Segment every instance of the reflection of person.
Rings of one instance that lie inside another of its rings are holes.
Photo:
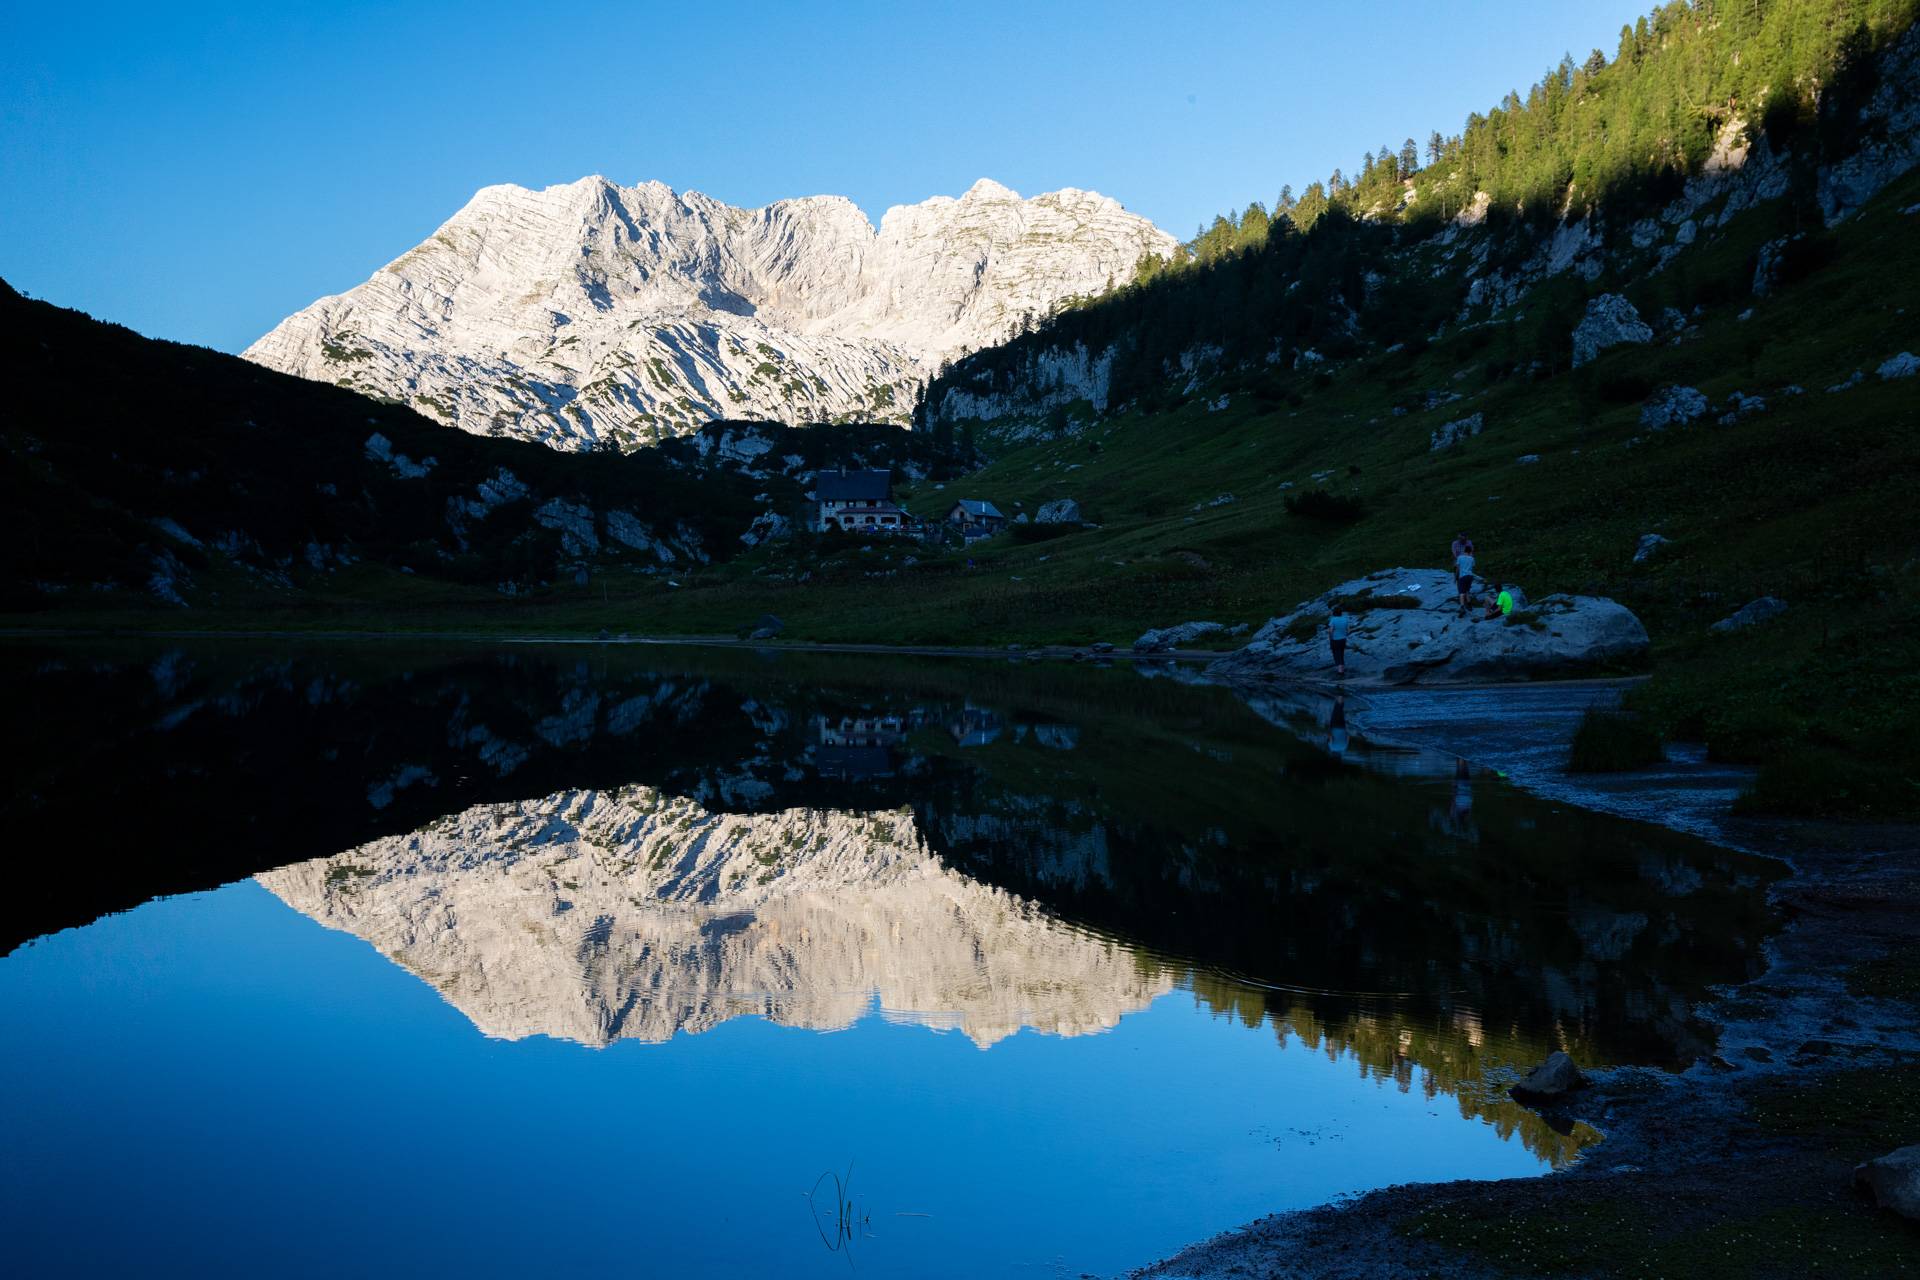
[[[1337,676],[1343,677],[1345,673],[1345,653],[1352,620],[1340,604],[1334,604],[1328,623],[1331,652]]]
[[[1337,755],[1344,754],[1348,747],[1349,741],[1344,704],[1344,694],[1335,694],[1329,719],[1329,750]]]
[[[1472,796],[1469,765],[1464,758],[1456,758],[1451,818],[1456,826],[1463,826],[1471,816]]]

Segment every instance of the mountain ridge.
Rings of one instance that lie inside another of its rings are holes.
[[[946,360],[1012,336],[1074,299],[1106,290],[1151,253],[1173,251],[1175,239],[1108,197],[1070,187],[1027,199],[984,177],[962,194],[889,208],[876,226],[845,196],[804,196],[748,210],[655,181],[629,187],[594,175],[537,190],[506,183],[483,187],[433,234],[350,290],[323,298],[284,320],[242,353],[255,363],[409,404],[447,425],[574,449],[656,443],[715,418],[770,418],[786,422],[876,420],[905,423],[920,386]]]

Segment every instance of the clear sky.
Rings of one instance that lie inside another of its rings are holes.
[[[543,186],[598,172],[625,184],[654,179],[747,207],[805,194],[846,194],[877,220],[888,206],[960,192],[985,175],[1028,195],[1068,185],[1102,191],[1184,238],[1217,213],[1357,165],[1364,151],[1462,127],[1465,116],[1538,79],[1563,53],[1612,48],[1641,0],[1464,0],[1180,5],[1146,0],[770,4],[766,3],[379,4],[348,0],[140,5],[105,2],[10,5],[0,46],[0,275],[23,291],[158,335],[236,351],[314,297],[346,290],[427,236],[484,184]]]

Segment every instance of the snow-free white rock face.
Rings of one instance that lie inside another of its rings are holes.
[[[1023,1028],[1074,1036],[1108,1028],[1173,987],[1167,972],[1139,964],[1128,947],[1070,928],[1026,901],[956,874],[931,854],[909,811],[868,814],[798,809],[759,815],[716,813],[649,787],[571,792],[526,802],[478,806],[412,833],[261,875],[259,881],[291,906],[327,926],[354,934],[433,986],[487,1035],[511,1040],[538,1034],[600,1046],[621,1039],[660,1041],[746,1015],[818,1030],[843,1029],[877,1006],[886,1017],[960,1031],[983,1048]]]
[[[537,192],[509,184],[485,188],[431,237],[347,293],[322,299],[284,321],[243,354],[268,367],[405,401],[441,421],[477,433],[539,440],[563,448],[645,443],[721,418],[907,421],[920,387],[941,362],[1003,340],[1071,298],[1125,283],[1143,254],[1172,252],[1175,239],[1099,194],[1068,189],[1027,199],[984,179],[963,195],[888,210],[877,232],[854,204],[841,197],[806,197],[747,211],[654,182],[628,188],[595,176]]]

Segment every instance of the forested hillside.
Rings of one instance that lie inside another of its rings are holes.
[[[155,609],[176,620],[185,606],[379,608],[388,626],[422,603],[462,599],[497,611],[553,585],[610,570],[628,579],[667,576],[725,560],[788,523],[815,468],[838,465],[898,466],[917,475],[931,462],[928,441],[879,425],[716,424],[653,451],[564,454],[532,443],[486,439],[450,430],[400,405],[276,372],[211,350],[157,340],[19,295],[0,281],[0,352],[10,401],[0,431],[0,533],[7,550],[0,576],[0,607],[11,613],[75,617]]]
[[[969,418],[988,420],[1085,400],[1097,410],[1137,401],[1150,408],[1184,392],[1196,373],[1346,358],[1399,343],[1413,345],[1511,309],[1521,288],[1577,266],[1582,286],[1550,301],[1560,322],[1528,356],[1565,367],[1581,295],[1603,292],[1666,264],[1639,223],[1683,203],[1691,181],[1739,169],[1749,158],[1777,175],[1765,190],[1778,236],[1816,235],[1863,197],[1846,165],[1913,127],[1912,86],[1888,83],[1915,74],[1910,33],[1920,0],[1675,0],[1624,29],[1613,58],[1596,49],[1582,63],[1566,57],[1524,95],[1514,91],[1452,136],[1432,131],[1423,147],[1411,139],[1364,156],[1354,172],[1282,190],[1274,205],[1221,216],[1175,256],[1144,258],[1130,286],[1056,316],[1032,333],[957,363],[926,390],[920,420],[942,432]],[[1681,308],[1713,301],[1718,284],[1701,282]],[[1084,349],[1083,367],[1063,374],[1057,353]],[[1818,244],[1793,247],[1796,259],[1816,255]],[[1474,282],[1496,277],[1502,286],[1474,292]],[[1874,103],[1891,89],[1902,104]]]

